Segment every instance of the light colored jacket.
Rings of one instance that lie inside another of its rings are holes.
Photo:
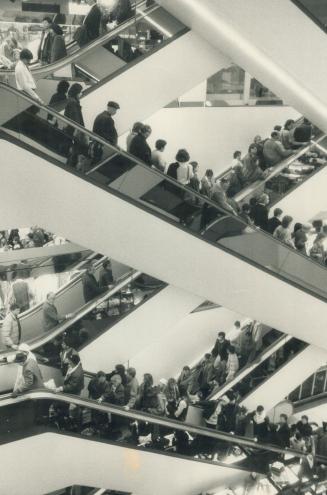
[[[26,361],[23,366],[22,375],[22,380],[20,384],[14,391],[20,393],[26,392],[30,390],[40,389],[45,387],[44,386],[42,375],[38,365],[36,361],[33,357],[29,357]]]
[[[2,343],[3,347],[12,347],[12,345],[19,345],[19,320],[15,317],[13,313],[9,312],[3,321],[2,328]]]

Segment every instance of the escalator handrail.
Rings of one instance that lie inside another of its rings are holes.
[[[74,316],[68,320],[47,332],[43,332],[43,335],[36,337],[30,341],[27,342],[30,347],[31,351],[37,350],[41,346],[49,342],[62,333],[85,315],[95,308],[100,304],[117,293],[124,287],[140,276],[142,272],[131,270],[131,271],[119,278],[116,282],[115,287],[107,291],[103,294],[90,302],[87,303],[78,310],[76,312]],[[5,350],[0,352],[1,359],[2,358],[12,354],[14,352]],[[6,363],[0,363],[0,366],[8,364]]]
[[[32,69],[35,77],[40,73],[45,74],[60,70],[68,64],[74,62],[76,58],[83,56],[92,50],[116,37],[127,28],[132,25],[138,20],[144,17],[144,14],[150,14],[160,8],[162,7],[156,4],[151,6],[137,16],[132,17],[109,32],[93,41],[89,43],[84,47],[68,56],[55,62]],[[15,70],[7,69],[1,69],[0,75],[14,76]],[[146,4],[146,0],[141,0],[137,6],[138,8]]]
[[[56,296],[64,294],[66,292],[79,282],[82,276],[82,273],[78,273],[77,275],[62,286],[55,292]],[[40,302],[27,310],[19,314],[19,320],[21,321],[31,316],[40,310],[44,303],[45,302]],[[82,265],[89,263],[96,254],[97,253],[94,253],[82,261]],[[94,262],[95,269],[99,267],[107,257],[105,256],[99,260]],[[1,327],[4,320],[0,320],[0,329]],[[78,270],[85,270],[82,267]]]
[[[213,439],[237,444],[244,447],[258,449],[283,454],[287,453],[292,454],[296,457],[304,458],[306,454],[290,448],[283,449],[274,445],[262,443],[248,438],[232,434],[222,432],[204,427],[191,425],[175,420],[164,417],[155,416],[145,412],[141,412],[133,410],[127,410],[121,407],[97,402],[92,400],[79,397],[79,396],[61,393],[56,393],[49,390],[45,391],[41,389],[26,393],[14,398],[9,393],[0,397],[0,407],[10,406],[23,401],[42,399],[47,400],[61,401],[79,406],[97,410],[106,413],[114,414],[137,421],[148,422],[152,424],[188,432],[195,435],[200,435],[213,438]],[[327,462],[327,458],[317,456],[318,459]]]
[[[321,29],[326,33],[326,25],[323,24],[319,18],[315,16],[313,12],[308,9],[302,2],[301,0],[291,0],[294,5],[298,8],[308,17]]]
[[[214,391],[208,396],[208,400],[217,400],[221,398],[226,392],[234,387],[255,369],[259,366],[275,352],[293,338],[292,336],[288,335],[283,335],[273,343],[267,348],[257,357],[250,363],[246,366],[240,370],[232,380],[222,385],[218,390]],[[254,392],[255,388],[249,392],[251,393]]]
[[[27,95],[16,89],[4,83],[0,83],[0,90],[11,92],[18,98],[22,99],[29,103],[29,106],[33,106],[45,111],[57,119],[66,123],[67,125],[84,134],[93,140],[112,150],[113,154],[122,156],[138,165],[160,179],[170,183],[176,188],[183,191],[185,195],[189,194],[212,207],[218,212],[222,213],[225,218],[233,218],[232,214],[226,211],[219,205],[208,198],[182,184],[170,177],[156,170],[151,168],[139,159],[123,150],[114,146],[99,136],[95,134],[68,118],[53,109],[41,104]],[[282,274],[271,270],[263,265],[256,262],[239,253],[232,251],[232,255],[289,284],[303,291],[324,302],[327,302],[327,298],[313,290],[299,283],[289,279]],[[247,224],[240,216],[235,216],[240,225],[244,225],[244,229],[250,229],[254,232],[260,232],[260,235],[267,237],[272,242],[276,243],[294,256],[298,256],[308,262],[320,267],[321,269],[326,270],[326,267],[308,256],[275,238],[270,234],[258,228],[254,228]],[[133,200],[128,196],[121,194],[119,190],[109,189],[93,180],[88,176],[68,167],[57,160],[53,159],[53,163],[72,174],[112,194],[122,198],[126,201],[136,205],[139,208],[149,211],[150,208]],[[176,228],[176,223],[157,211],[151,209],[151,214],[159,218],[164,218],[165,222],[172,223]],[[216,248],[231,254],[230,249],[220,244],[214,244]],[[102,166],[111,161],[112,155],[103,161]],[[188,230],[189,235],[190,234],[200,238],[199,234]],[[202,239],[212,245],[212,242],[201,237]],[[184,230],[182,226],[178,225],[178,227]]]

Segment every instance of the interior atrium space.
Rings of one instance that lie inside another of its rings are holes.
[[[0,154],[1,165],[0,226],[0,495],[327,495],[327,280],[327,1],[317,0],[1,0],[0,5]]]

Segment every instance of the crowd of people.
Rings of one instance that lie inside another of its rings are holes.
[[[30,248],[36,248],[48,245],[57,245],[65,243],[65,239],[49,232],[37,226],[34,226],[29,229],[13,229],[0,231],[0,252]]]

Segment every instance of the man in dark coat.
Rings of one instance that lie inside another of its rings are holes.
[[[52,37],[50,32],[51,24],[52,26],[52,21],[50,17],[45,17],[42,22],[43,27],[41,36],[41,40],[38,49],[38,60],[44,65],[49,64],[51,59],[52,41]]]
[[[120,108],[119,104],[113,101],[109,101],[107,105],[107,110],[104,111],[97,116],[94,122],[93,128],[93,132],[111,143],[112,145],[117,146],[118,134],[115,125],[115,123],[112,117]]]
[[[47,299],[43,305],[43,327],[44,331],[48,331],[55,327],[62,321],[71,317],[71,314],[63,315],[59,314],[57,309],[55,305],[55,297],[56,297],[54,292],[47,293]]]
[[[102,294],[106,289],[106,287],[101,287],[94,275],[95,271],[94,267],[91,263],[87,268],[85,273],[83,274],[82,279],[83,290],[84,298],[86,303],[90,301],[96,297]]]
[[[219,354],[221,361],[227,361],[228,357],[228,353],[227,351],[230,345],[230,341],[225,338],[225,333],[223,332],[218,332],[218,337],[213,348],[211,352],[212,355],[215,359]]]
[[[101,17],[102,16],[100,8],[97,4],[97,0],[88,0],[88,4],[91,6],[90,10],[86,16],[83,23],[86,29],[88,41],[91,41],[98,38],[100,33],[100,29]]]
[[[150,126],[146,125],[141,127],[138,133],[133,139],[130,146],[130,153],[151,167],[152,160],[151,159],[151,149],[147,143],[147,139],[151,134],[152,130]]]

